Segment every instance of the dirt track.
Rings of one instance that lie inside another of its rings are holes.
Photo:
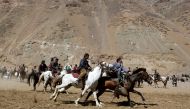
[[[48,97],[52,94],[50,93],[45,93],[41,91],[43,87],[38,87],[38,88],[37,92],[35,92],[31,91],[32,87],[30,87],[25,83],[21,83],[15,80],[13,81],[4,80],[0,80],[0,108],[3,109],[40,109],[47,109],[51,108],[61,109],[76,108],[80,109],[87,108],[96,108],[94,101],[92,96],[86,106],[79,105],[77,108],[73,103],[73,102],[79,95],[80,89],[72,88],[68,90],[71,93],[67,95],[66,94],[62,94],[58,97],[57,102],[50,101]],[[167,89],[159,88],[154,88],[151,86],[144,85],[144,88],[138,88],[137,90],[141,91],[146,99],[145,106],[142,102],[139,96],[134,94],[131,94],[131,99],[133,100],[134,108],[139,108],[160,109],[189,109],[190,107],[190,91],[189,82],[185,82],[187,83],[179,83],[179,87],[176,88],[171,86],[170,83]],[[105,104],[104,108],[109,109],[119,108],[120,109],[126,108],[130,108],[127,103],[127,98],[123,97],[119,99],[113,99],[115,100],[111,103],[112,94],[107,92],[100,98]]]

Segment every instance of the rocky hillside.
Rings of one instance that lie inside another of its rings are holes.
[[[89,52],[92,60],[104,59],[113,62],[117,56],[123,55],[125,65],[130,67],[141,66],[145,67],[151,71],[156,68],[164,73],[168,73],[188,70],[190,59],[190,47],[189,43],[190,39],[190,0],[0,0],[0,63],[8,65],[18,65],[22,63],[26,63],[29,66],[35,65],[40,63],[41,59],[45,59],[48,63],[51,56],[58,56],[62,64],[70,63],[72,64],[77,63],[84,53],[85,52]]]

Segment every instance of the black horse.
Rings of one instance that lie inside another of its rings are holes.
[[[119,97],[119,95],[126,96],[127,96],[129,104],[131,105],[130,102],[131,104],[130,96],[129,92],[132,92],[137,94],[141,96],[142,100],[145,101],[145,99],[140,92],[139,92],[135,90],[134,89],[135,83],[139,80],[143,80],[149,83],[150,84],[152,83],[152,79],[146,71],[146,69],[144,68],[138,68],[137,70],[133,71],[132,75],[131,75],[125,79],[124,86],[120,86],[116,80],[114,80],[106,78],[101,78],[99,81],[98,87],[97,88],[98,92],[97,96],[99,99],[99,95],[100,96],[104,93],[106,89],[114,90],[114,97],[120,98]],[[88,96],[87,94],[86,101],[92,93],[93,92],[89,92]]]
[[[33,73],[29,74],[27,82],[28,82],[28,83],[30,87],[31,78],[33,81],[33,89],[35,92],[36,88],[36,84],[38,83],[40,75],[40,73],[32,72]]]

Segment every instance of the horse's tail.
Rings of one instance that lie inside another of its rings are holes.
[[[40,76],[39,78],[38,85],[39,86],[42,80],[42,77],[44,77],[44,71]]]

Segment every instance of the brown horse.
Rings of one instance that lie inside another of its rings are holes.
[[[147,73],[145,68],[138,68],[137,70],[133,71],[133,74],[126,78],[124,84],[124,86],[120,86],[116,80],[114,80],[107,78],[102,78],[98,81],[100,81],[97,88],[98,92],[97,97],[101,96],[105,91],[107,89],[113,90],[114,92],[114,98],[117,97],[119,98],[119,95],[126,96],[127,96],[129,104],[131,105],[130,103],[131,99],[130,101],[130,96],[129,92],[132,92],[137,94],[141,96],[142,100],[145,101],[145,99],[140,92],[139,92],[135,90],[134,91],[135,82],[137,82],[139,80],[143,80],[149,83],[150,85],[152,82],[152,78],[147,74],[149,73]],[[86,100],[88,99],[88,98],[92,93],[93,92],[89,92],[88,97],[87,95]]]

